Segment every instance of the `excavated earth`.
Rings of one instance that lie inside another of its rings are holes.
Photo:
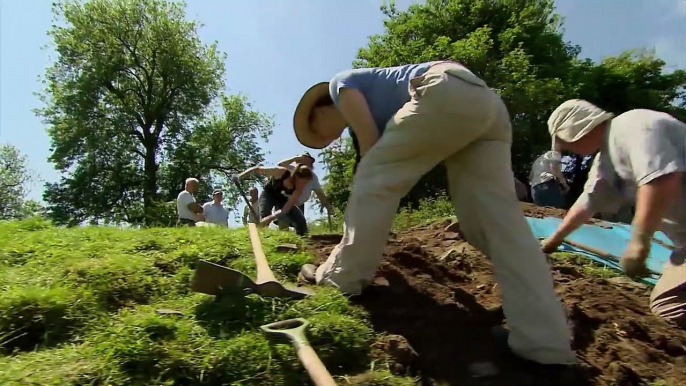
[[[375,346],[376,353],[389,357],[392,372],[417,376],[421,385],[545,385],[561,383],[547,375],[535,373],[508,360],[496,348],[489,332],[492,326],[505,324],[498,287],[494,280],[489,260],[455,233],[444,230],[450,220],[438,223],[415,227],[399,233],[389,240],[379,273],[389,283],[372,287],[354,301],[370,312],[374,330],[385,335]],[[550,259],[558,294],[564,301],[573,333],[573,346],[589,385],[686,385],[686,332],[651,315],[648,306],[650,288],[623,278],[604,279],[585,275],[582,266],[564,259]],[[322,263],[341,237],[331,235],[327,237],[313,237],[311,243],[317,263]],[[564,217],[565,211],[523,204],[526,215]]]

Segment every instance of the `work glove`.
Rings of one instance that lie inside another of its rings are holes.
[[[627,276],[632,277],[640,277],[648,275],[648,270],[646,266],[646,262],[650,252],[651,246],[651,235],[646,235],[639,231],[634,231],[630,240],[620,260],[620,266]]]
[[[562,244],[563,240],[558,239],[558,238],[553,235],[545,239],[541,242],[541,248],[542,252],[546,254],[550,254],[556,252],[558,249]]]

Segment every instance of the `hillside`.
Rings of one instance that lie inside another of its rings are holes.
[[[194,263],[203,259],[233,267],[254,277],[254,265],[246,229],[194,228],[165,228],[137,230],[97,227],[59,229],[39,220],[0,224],[0,349],[0,385],[305,385],[308,380],[290,345],[270,343],[259,330],[260,325],[292,317],[306,317],[312,324],[307,335],[320,357],[342,385],[436,385],[478,384],[483,385],[552,384],[545,374],[532,374],[500,360],[487,334],[490,327],[504,322],[497,288],[488,259],[454,234],[444,232],[447,204],[440,201],[415,212],[402,212],[396,219],[396,234],[389,240],[381,272],[391,285],[374,287],[363,296],[349,300],[332,289],[316,288],[316,295],[303,301],[264,299],[255,295],[217,299],[188,291]],[[686,385],[686,333],[652,316],[647,308],[649,288],[618,278],[617,274],[571,255],[555,254],[551,259],[557,290],[566,303],[574,334],[573,346],[592,385]],[[262,231],[262,241],[273,271],[281,279],[293,282],[302,263],[325,258],[341,236],[324,234],[302,241],[291,233]],[[525,206],[528,216],[561,216],[565,212]],[[496,366],[497,374],[484,378],[478,368],[486,362]],[[284,243],[298,244],[299,252],[281,253],[276,247]]]

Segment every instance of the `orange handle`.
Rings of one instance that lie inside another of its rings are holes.
[[[258,230],[256,224],[252,223],[248,223],[248,228],[255,260],[257,272],[256,284],[260,284],[271,281],[277,281],[270,268],[265,254],[262,247]]]
[[[307,345],[301,345],[297,351],[298,356],[303,364],[313,382],[317,386],[336,386],[336,383],[311,346]]]

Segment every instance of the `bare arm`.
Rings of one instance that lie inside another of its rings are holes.
[[[350,126],[357,137],[359,143],[360,155],[362,158],[377,141],[379,137],[379,133],[370,111],[368,104],[364,96],[360,91],[350,88],[341,88],[339,96],[339,108],[343,116]]]
[[[301,157],[299,156],[295,156],[288,158],[281,161],[278,164],[279,167],[283,167],[288,168],[292,163],[297,162],[297,160]]]
[[[288,170],[284,167],[268,167],[256,166],[246,170],[237,176],[239,179],[243,179],[252,174],[270,177],[279,178]]]
[[[594,212],[583,202],[577,200],[565,217],[560,225],[550,238],[561,242],[574,231],[589,220],[593,216]]]
[[[202,206],[197,202],[192,202],[187,205],[187,208],[196,214],[200,214],[204,211]]]
[[[659,228],[665,211],[673,204],[677,196],[679,190],[682,177],[680,173],[671,173],[659,177],[639,187],[637,191],[636,212],[633,221],[634,232],[636,236],[645,237],[650,239]]]

